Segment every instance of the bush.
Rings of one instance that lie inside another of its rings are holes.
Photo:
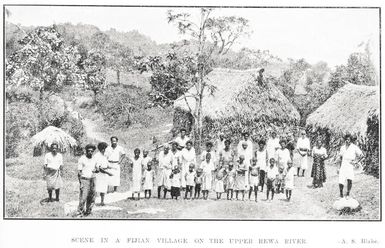
[[[63,124],[61,128],[66,131],[74,138],[77,140],[79,145],[82,146],[85,142],[85,140],[84,139],[86,134],[85,129],[81,120],[74,118],[71,117],[67,115],[66,119]]]
[[[143,111],[148,105],[148,98],[146,94],[139,89],[133,88],[126,88],[119,86],[117,87],[111,87],[104,92],[98,95],[96,100],[99,112],[101,112],[105,121],[112,127],[127,127],[133,124],[141,123],[146,121],[147,117]]]
[[[35,105],[30,103],[16,102],[8,105],[6,109],[6,158],[18,156],[19,153],[17,148],[22,140],[28,139],[38,131],[38,127],[39,125],[37,117],[38,115],[38,111]]]

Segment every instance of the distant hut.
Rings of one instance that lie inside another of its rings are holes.
[[[69,151],[77,146],[77,141],[71,136],[61,129],[53,126],[48,126],[40,132],[34,135],[31,139],[34,149],[34,156],[42,155],[41,154],[41,153],[47,150],[48,150],[52,143],[57,143],[60,151],[63,152]]]
[[[343,142],[343,135],[350,134],[356,139],[356,143],[362,148],[365,153],[366,159],[366,171],[378,176],[379,137],[379,86],[368,86],[348,84],[340,89],[308,117],[306,123],[313,140],[318,137],[323,137],[332,154],[336,155]]]
[[[207,83],[213,86],[215,90],[211,93],[208,89],[204,94],[202,109],[202,113],[204,117],[203,127],[203,135],[205,139],[211,139],[219,132],[224,132],[225,136],[239,138],[242,131],[246,130],[250,132],[252,138],[255,140],[266,137],[267,132],[274,130],[281,135],[291,132],[299,121],[300,115],[296,109],[276,86],[265,77],[266,81],[264,87],[257,82],[258,70],[244,70],[214,69],[207,77]],[[183,127],[191,131],[193,122],[193,118],[189,109],[191,108],[193,114],[195,107],[195,99],[191,97],[186,97],[182,96],[174,102],[174,129],[178,130]],[[187,96],[195,92],[194,86],[186,94]]]

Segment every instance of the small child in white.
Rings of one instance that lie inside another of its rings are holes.
[[[153,169],[152,168],[152,162],[150,159],[147,163],[147,168],[144,172],[143,181],[144,179],[144,187],[145,197],[147,200],[147,194],[149,200],[151,197],[151,193],[154,186],[154,176],[155,174]]]
[[[215,191],[217,196],[217,200],[221,199],[221,196],[224,191],[224,181],[226,177],[226,170],[224,166],[224,162],[222,161],[221,161],[219,166],[217,169],[215,187]]]
[[[294,182],[295,168],[294,170],[292,161],[288,161],[287,166],[288,166],[287,171],[285,178],[285,189],[287,201],[290,201],[291,199],[292,191],[294,188]]]
[[[266,191],[267,201],[271,202],[270,201],[274,198],[274,185],[278,175],[278,170],[275,164],[275,162],[276,162],[274,158],[270,158],[269,162],[270,164],[266,171],[266,183],[267,193]],[[269,198],[269,194],[271,191],[271,200]]]
[[[227,200],[232,200],[233,198],[233,193],[235,185],[236,171],[234,168],[234,164],[233,162],[229,162],[226,180],[227,196]]]
[[[195,166],[192,162],[189,166],[189,171],[184,175],[185,177],[186,185],[185,198],[186,200],[189,192],[190,198],[191,200],[192,198],[192,194],[195,183],[194,181],[196,174],[195,169],[194,171]]]

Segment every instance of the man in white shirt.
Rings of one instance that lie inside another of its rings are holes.
[[[191,139],[187,136],[186,135],[186,129],[182,128],[180,131],[180,136],[176,137],[175,141],[178,145],[178,150],[181,150],[186,146],[186,142],[190,140]]]
[[[279,141],[280,141],[278,137],[277,138],[277,133],[273,131],[271,134],[271,136],[268,140],[266,144],[267,153],[268,159],[269,162],[270,158],[275,158],[275,154],[276,152],[280,147]]]
[[[345,181],[347,181],[347,189],[346,198],[349,198],[350,193],[352,186],[352,182],[354,178],[354,167],[358,167],[364,158],[363,154],[359,147],[352,143],[352,135],[345,135],[345,144],[341,147],[339,155],[340,157],[340,167],[338,171],[339,177],[339,181],[340,197],[343,198],[343,192]]]
[[[243,144],[246,143],[247,145],[247,150],[246,154],[244,153],[246,160],[252,159],[253,157],[253,143],[250,139],[249,137],[249,133],[247,132],[243,132],[242,134],[242,138],[239,142],[237,147],[238,157],[240,156],[243,149]],[[250,163],[251,163],[251,161],[247,161]]]
[[[88,144],[85,148],[86,153],[79,158],[78,163],[78,177],[80,184],[79,202],[78,209],[78,214],[86,216],[90,214],[95,203],[95,172],[97,168],[97,164],[95,159],[93,157],[93,153],[96,148],[93,144]],[[84,206],[86,206],[86,210],[84,212]]]
[[[59,201],[60,188],[63,186],[61,175],[63,167],[63,158],[61,154],[57,152],[58,150],[58,144],[56,143],[52,143],[50,147],[50,152],[45,155],[44,160],[44,177],[47,183],[47,188],[49,199],[48,197],[48,202],[52,202],[53,201],[52,196],[52,191],[55,190],[55,194],[56,196],[55,201]]]
[[[172,170],[173,155],[170,151],[170,149],[169,144],[164,144],[164,150],[159,153],[158,161],[159,163],[157,175],[158,179],[158,197],[160,200],[161,191],[163,186],[164,193],[163,198],[166,198],[167,192],[170,188],[171,186],[170,177]]]
[[[301,136],[298,138],[296,148],[299,155],[299,163],[297,171],[297,175],[299,178],[300,174],[300,170],[302,170],[302,177],[304,177],[305,171],[308,167],[308,153],[310,150],[310,141],[306,136],[306,131],[304,130],[302,130],[300,134]]]
[[[120,186],[120,169],[121,171],[120,165],[122,161],[125,157],[125,152],[123,148],[124,147],[119,146],[118,143],[118,139],[116,136],[112,136],[110,140],[111,140],[111,146],[107,147],[105,153],[105,155],[109,161],[111,170],[109,172],[113,174],[109,179],[110,179],[110,181],[109,185],[114,187],[114,192],[118,191],[117,190],[118,186]]]

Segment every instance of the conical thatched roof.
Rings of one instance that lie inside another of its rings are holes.
[[[66,150],[73,147],[77,145],[77,141],[72,137],[64,131],[62,129],[52,126],[48,126],[40,132],[35,135],[31,138],[32,143],[35,148],[44,146],[46,147],[50,147],[52,143],[57,143],[59,147],[59,150]]]
[[[244,70],[214,69],[207,77],[207,82],[215,87],[215,91],[211,95],[208,89],[204,92],[203,105],[203,115],[215,119],[228,118],[242,115],[246,115],[256,120],[290,122],[299,120],[300,116],[296,109],[273,83],[267,82],[267,87],[261,87],[256,80],[257,74],[257,70]],[[195,106],[195,99],[192,97],[187,97],[185,100],[183,96],[174,101],[174,108],[179,108],[188,112],[190,107],[194,112]],[[197,92],[193,86],[186,94],[186,97]],[[269,74],[266,70],[264,74]]]
[[[377,86],[366,86],[360,85],[348,84],[340,89],[308,117],[307,124],[316,127],[326,128],[336,133],[351,134],[363,137],[366,137],[367,125],[368,116],[379,114],[379,91]]]

